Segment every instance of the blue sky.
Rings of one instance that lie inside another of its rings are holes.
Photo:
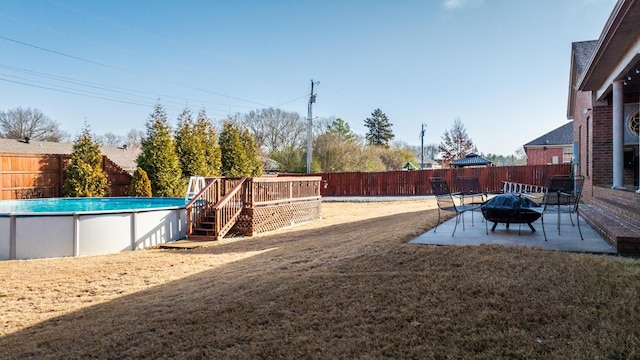
[[[311,78],[320,81],[313,117],[341,117],[358,134],[365,135],[364,121],[378,107],[389,117],[396,140],[419,146],[421,124],[426,123],[425,144],[438,143],[458,116],[480,152],[509,155],[526,143],[566,123],[571,42],[597,39],[616,1],[612,0],[285,0],[258,1],[178,0],[93,1],[81,0],[0,0],[0,111],[19,107],[37,107],[74,136],[80,132],[85,119],[97,135],[109,132],[124,135],[132,128],[142,129],[157,100],[167,108],[172,125],[185,105],[196,111],[204,106],[215,121],[225,118],[227,114],[274,106],[306,117]]]

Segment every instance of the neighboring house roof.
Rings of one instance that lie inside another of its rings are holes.
[[[568,123],[537,138],[524,145],[524,147],[539,146],[551,146],[568,145],[573,143],[573,122],[568,122]]]
[[[260,160],[262,164],[264,173],[265,172],[276,172],[280,171],[283,167],[280,163],[266,156],[260,155]]]
[[[567,118],[572,120],[574,116],[577,86],[578,81],[588,66],[589,62],[598,42],[597,40],[590,40],[592,41],[573,42],[572,45],[571,58],[568,99],[567,112]]]
[[[491,161],[478,155],[474,153],[469,153],[464,157],[460,159],[454,161],[450,163],[450,166],[454,167],[477,166],[484,165],[488,165],[492,163]]]
[[[42,154],[71,154],[73,149],[73,143],[69,142],[65,143],[31,140],[28,143],[24,140],[0,138],[0,153],[19,153]],[[140,148],[122,148],[111,146],[100,146],[102,153],[124,170],[131,173],[135,171],[137,167],[137,158],[140,153]]]
[[[598,42],[597,40],[592,40],[588,41],[576,42],[572,43],[572,49],[574,56],[575,63],[578,76],[582,75],[587,66],[591,56]]]

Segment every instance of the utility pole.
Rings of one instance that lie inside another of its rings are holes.
[[[420,135],[421,139],[421,160],[420,169],[423,169],[425,165],[424,160],[424,142],[425,130],[426,124],[424,123],[422,123],[422,127]]]
[[[312,121],[313,117],[312,112],[313,102],[315,104],[317,96],[314,92],[314,86],[319,84],[319,82],[315,82],[312,78],[311,83],[311,90],[310,97],[308,105],[308,115],[307,144],[307,156],[306,173],[309,174],[311,173],[312,145]]]

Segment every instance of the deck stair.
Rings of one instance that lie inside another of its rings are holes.
[[[213,211],[212,214],[203,216],[201,221],[197,222],[193,230],[193,233],[188,236],[189,239],[206,240],[216,240],[216,230],[215,211]]]
[[[588,203],[580,205],[579,209],[583,219],[608,242],[617,249],[618,253],[623,255],[640,256],[640,195],[634,192],[599,188],[594,187],[594,195]]]
[[[246,186],[246,178],[241,178],[225,195],[221,195],[222,190],[217,181],[208,184],[198,193],[191,200],[187,205],[187,208],[189,221],[187,233],[187,239],[192,240],[205,240],[212,241],[221,239],[232,229],[245,206],[244,190]]]

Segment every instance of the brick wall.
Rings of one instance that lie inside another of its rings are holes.
[[[609,104],[604,106],[593,106],[592,147],[592,165],[591,170],[592,184],[595,186],[611,186],[613,182],[612,176],[613,172],[613,167],[612,163],[613,155],[613,144],[612,140],[613,134],[612,129],[613,107]]]
[[[593,168],[592,164],[593,156],[593,111],[587,110],[593,108],[592,101],[592,92],[588,91],[577,91],[573,117],[573,127],[574,141],[578,141],[578,174],[585,177],[585,182],[582,196],[585,201],[589,201],[593,197],[592,182],[592,178]]]
[[[563,163],[563,147],[535,147],[533,148],[527,148],[525,152],[527,156],[527,165],[544,165],[553,164],[553,158],[555,155],[558,159],[558,165]]]

